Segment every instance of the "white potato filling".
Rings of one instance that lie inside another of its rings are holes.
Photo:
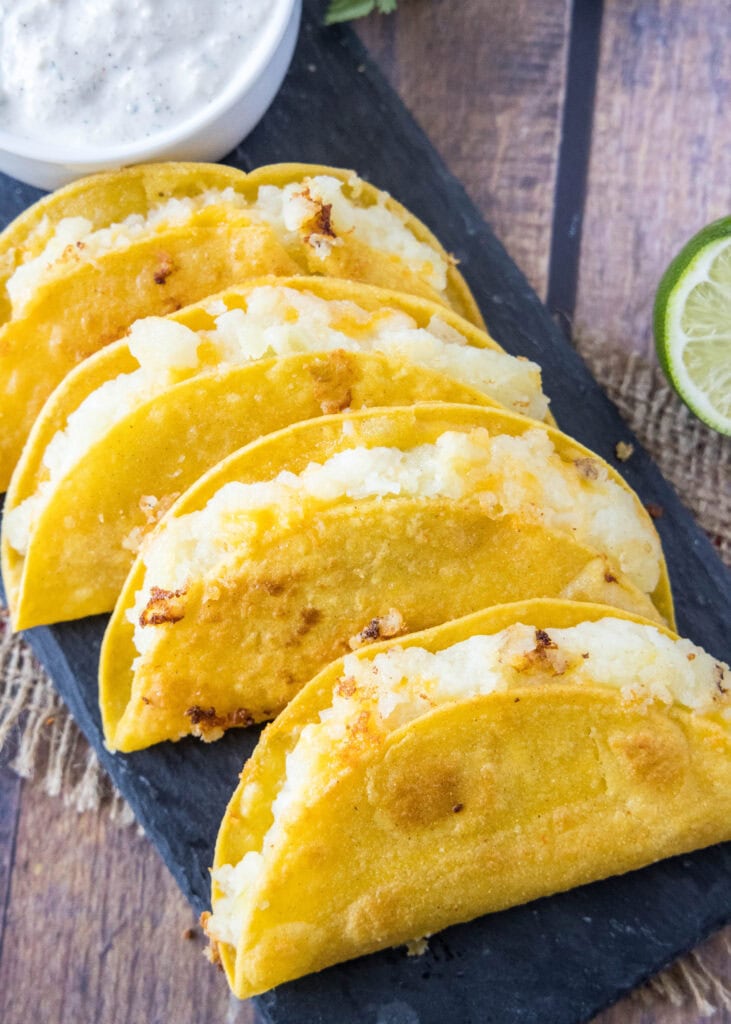
[[[659,579],[661,552],[656,533],[631,494],[609,478],[602,464],[593,461],[595,471],[588,480],[572,462],[561,460],[545,430],[535,427],[518,436],[498,435],[491,437],[483,427],[466,432],[446,431],[432,444],[423,444],[407,451],[386,447],[355,447],[338,452],[322,464],[312,462],[299,476],[285,470],[272,480],[249,484],[233,481],[223,485],[202,510],[169,519],[143,552],[146,569],[144,584],[127,616],[135,625],[135,643],[141,655],[153,649],[159,632],[155,626],[142,626],[139,619],[150,600],[153,587],[167,592],[184,591],[193,579],[218,579],[235,563],[265,523],[289,524],[313,507],[322,508],[346,501],[393,496],[476,500],[493,519],[512,514],[571,535],[588,546],[610,553],[630,579],[645,592],[652,592]]]
[[[287,758],[283,782],[272,804],[273,821],[262,842],[261,851],[249,851],[238,865],[224,864],[213,872],[213,880],[223,893],[217,900],[206,930],[217,940],[236,945],[247,909],[247,899],[264,866],[268,853],[274,849],[287,827],[322,789],[319,780],[331,774],[339,751],[349,744],[353,728],[367,728],[382,737],[443,705],[521,687],[561,685],[613,688],[629,703],[675,705],[701,715],[720,715],[731,727],[731,670],[687,640],[673,640],[652,627],[610,617],[594,622],[584,622],[569,628],[540,630],[518,623],[494,635],[475,635],[441,651],[431,652],[419,647],[395,648],[374,656],[350,655],[343,660],[343,673],[330,706],[319,713],[319,721],[305,725]],[[249,798],[245,790],[241,804]]]
[[[213,331],[195,332],[177,322],[153,316],[134,323],[127,344],[141,368],[108,381],[89,395],[69,417],[65,428],[54,435],[41,460],[47,475],[34,494],[6,514],[6,530],[10,545],[20,554],[26,554],[34,525],[57,484],[116,423],[178,381],[207,370],[219,372],[267,357],[338,350],[376,352],[445,374],[472,387],[517,412],[539,419],[546,415],[548,403],[541,390],[540,368],[534,363],[491,349],[481,349],[468,345],[463,336],[435,316],[427,328],[419,328],[413,318],[398,310],[384,309],[374,314],[349,301],[324,300],[310,293],[278,286],[265,286],[251,291],[246,310],[222,308]],[[203,342],[206,359],[201,361],[199,350]]]
[[[429,243],[419,241],[401,216],[387,207],[387,193],[379,192],[376,203],[369,206],[360,206],[343,193],[344,183],[332,176],[318,175],[288,185],[281,189],[273,186],[261,186],[253,208],[282,235],[285,242],[296,237],[304,238],[321,258],[326,258],[335,246],[342,244],[342,238],[352,232],[356,239],[378,251],[398,256],[438,292],[445,292],[447,285],[448,260]],[[347,183],[353,196],[357,200],[361,182],[354,174]],[[322,208],[328,208],[331,232],[322,231],[321,216]]]
[[[165,202],[153,207],[145,214],[131,214],[122,221],[103,228],[94,229],[92,222],[83,217],[65,217],[57,223],[50,238],[40,253],[20,265],[5,284],[10,298],[14,316],[20,316],[49,271],[59,260],[73,258],[90,262],[110,251],[124,249],[141,237],[153,234],[159,230],[188,223],[198,211],[209,206],[223,206],[236,209],[247,209],[247,200],[230,186],[222,190],[210,188],[196,196],[169,199]],[[49,231],[47,218],[38,226],[37,233],[43,235]]]

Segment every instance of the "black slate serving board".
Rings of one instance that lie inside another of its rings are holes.
[[[731,844],[726,844],[450,929],[431,939],[427,954],[410,960],[401,950],[387,951],[283,986],[257,1000],[261,1016],[273,1024],[485,1024],[492,1022],[575,1024],[584,1021],[731,918]],[[401,200],[423,219],[458,258],[494,336],[508,350],[540,361],[555,415],[564,429],[613,463],[615,442],[631,435],[523,277],[349,29],[322,30],[319,0],[306,0],[302,31],[295,59],[282,92],[258,129],[227,160],[245,170],[264,163],[292,160],[350,166]],[[30,631],[27,636],[102,761],[196,910],[205,909],[208,897],[208,872],[218,824],[242,763],[255,745],[258,729],[229,734],[212,747],[189,740],[126,756],[109,756],[102,744],[96,697],[96,670],[104,616]],[[730,661],[731,577],[648,456],[635,444],[635,455],[619,468],[644,501],[659,503],[665,511],[659,525],[676,595],[679,630],[723,659]],[[5,224],[40,194],[0,175],[0,223]]]

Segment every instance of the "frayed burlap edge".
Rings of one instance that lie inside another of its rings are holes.
[[[51,797],[61,797],[66,805],[79,811],[96,810],[103,806],[107,809],[111,819],[120,824],[130,824],[134,819],[131,809],[117,792],[46,675],[21,637],[12,635],[7,610],[0,605],[0,753],[11,752],[8,764],[22,778],[35,779]]]
[[[660,370],[635,354],[607,350],[599,343],[586,338],[580,345],[582,355],[625,419],[712,540],[726,564],[731,564],[731,442],[705,427],[686,409],[666,382]],[[22,777],[36,780],[50,796],[61,796],[66,804],[80,811],[104,808],[120,825],[133,822],[133,814],[113,786],[44,673],[21,638],[11,635],[6,611],[0,607],[0,753],[13,748],[10,766]],[[633,992],[632,998],[645,1004],[662,997],[672,1006],[705,1017],[731,1008],[731,989],[728,978],[719,976],[696,950]],[[723,938],[731,960],[731,928]]]
[[[701,949],[690,953],[634,991],[630,998],[646,1007],[656,1006],[658,996],[677,1009],[692,1009],[693,1013],[705,1019],[721,1012],[731,1010],[731,979],[727,970],[722,976],[709,966]],[[731,928],[727,928],[721,938],[721,944],[731,964]]]

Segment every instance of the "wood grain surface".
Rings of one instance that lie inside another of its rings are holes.
[[[458,4],[437,0],[404,0],[396,18],[368,18],[358,25],[358,32],[392,84],[457,177],[541,297],[545,298],[562,109],[570,11],[569,0],[467,0]]]
[[[615,0],[605,5],[588,190],[581,249],[578,300],[574,328],[577,335],[603,338],[607,344],[652,352],[651,313],[655,290],[665,267],[684,242],[707,222],[729,213],[731,201],[727,171],[731,165],[731,10],[727,4],[706,0]]]
[[[134,827],[120,828],[104,813],[76,815],[36,787],[0,770],[0,1020],[6,1024],[34,1021],[88,1024],[192,1024],[199,1021],[255,1024],[253,1007],[230,1001],[223,978],[203,959],[201,936],[183,937],[194,924],[189,909],[155,852]],[[729,191],[725,176],[731,158],[731,22],[723,5],[697,0],[614,2],[605,5],[574,327],[577,336],[601,336],[614,345],[646,351],[650,346],[648,312],[656,279],[675,248],[702,223],[728,210]],[[540,294],[547,289],[571,12],[570,2],[518,0],[402,0],[397,15],[365,21],[359,30],[372,53]],[[595,1024],[695,1024],[702,1016],[648,993],[646,1000],[628,999],[596,1018]],[[721,975],[729,968],[728,940],[719,936],[706,944],[705,955]],[[701,1019],[717,1024],[731,1020],[729,1013],[717,1012]]]

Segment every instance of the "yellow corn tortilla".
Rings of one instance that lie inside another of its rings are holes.
[[[410,234],[448,262],[446,290],[441,294],[397,252],[379,251],[359,240],[356,231],[343,233],[327,255],[304,228],[284,236],[245,210],[223,205],[203,206],[185,223],[161,225],[123,247],[86,259],[83,246],[69,245],[40,281],[22,311],[14,315],[7,288],[8,279],[19,266],[40,254],[61,219],[83,215],[97,230],[136,214],[144,214],[169,200],[229,188],[252,204],[261,186],[284,187],[322,174],[339,180],[361,208],[375,205],[384,194],[345,170],[298,164],[271,165],[246,174],[233,168],[210,164],[169,163],[144,165],[82,179],[45,198],[25,212],[0,235],[0,378],[4,382],[0,407],[0,492],[5,489],[35,416],[55,386],[78,362],[122,336],[131,322],[145,315],[165,315],[250,276],[308,274],[344,277],[414,293],[452,307],[479,326],[485,326],[467,286],[451,260],[428,229],[390,197],[383,202],[409,230]],[[327,230],[338,233],[335,220]]]
[[[286,764],[306,726],[317,726],[336,693],[351,695],[340,660],[311,681],[263,734],[224,815],[215,852],[212,900],[214,918],[203,917],[234,993],[242,999],[335,963],[428,936],[448,926],[731,838],[731,738],[728,719],[653,700],[640,701],[609,687],[564,683],[561,676],[530,674],[507,690],[447,702],[384,735],[367,717],[321,765],[309,766],[307,798],[284,812],[274,804],[289,770],[301,779],[302,762]],[[419,634],[357,652],[368,659],[395,646],[440,651],[472,636],[498,633],[518,622],[542,631],[608,618],[644,623],[642,619],[610,608],[556,601],[530,601],[484,611]],[[215,913],[225,907],[217,877],[222,865],[237,865],[249,852],[264,854],[228,930],[235,941],[216,941]],[[269,832],[277,811],[279,828]]]
[[[405,451],[434,441],[446,431],[465,433],[480,427],[493,437],[545,430],[570,472],[582,475],[581,489],[594,485],[580,473],[591,453],[557,431],[497,410],[443,404],[358,412],[301,423],[257,441],[222,462],[192,487],[164,517],[128,576],[105,635],[100,663],[100,698],[106,742],[110,749],[127,751],[194,733],[213,740],[225,729],[272,718],[322,666],[348,649],[349,641],[371,622],[396,609],[409,633],[490,605],[537,596],[561,597],[612,604],[660,621],[672,621],[672,604],[666,570],[658,547],[660,580],[653,596],[642,593],[615,564],[611,550],[596,550],[542,524],[540,514],[493,516],[475,500],[396,495],[318,506],[304,503],[287,522],[277,521],[276,509],[263,508],[239,518],[250,532],[248,542],[237,547],[224,574],[210,579],[190,574],[182,591],[169,591],[163,580],[150,581],[149,600],[141,612],[133,610],[150,560],[170,523],[203,508],[225,483],[273,480],[284,468],[295,474],[347,449],[389,447]],[[153,649],[138,658],[131,618],[144,622]],[[640,519],[654,532],[647,513],[632,494]]]
[[[96,353],[68,374],[42,408],[12,478],[5,504],[5,520],[43,486],[50,488],[24,554],[11,547],[5,527],[2,536],[3,577],[15,630],[112,610],[142,539],[173,501],[208,469],[251,440],[301,420],[346,409],[440,401],[496,406],[487,394],[440,372],[387,354],[336,350],[265,357],[235,366],[203,363],[99,432],[82,457],[49,485],[44,458],[50,443],[85,399],[115,377],[139,369],[125,338]],[[448,309],[422,299],[336,278],[259,278],[171,315],[168,319],[199,332],[215,328],[213,311],[245,309],[251,292],[270,285],[336,304],[349,301],[370,314],[374,322],[391,312],[407,314],[419,328],[427,328],[434,318],[459,334],[470,347],[502,351],[488,335]],[[337,326],[356,342],[365,325],[360,320],[339,321]],[[274,325],[287,322],[289,307],[284,304]]]

